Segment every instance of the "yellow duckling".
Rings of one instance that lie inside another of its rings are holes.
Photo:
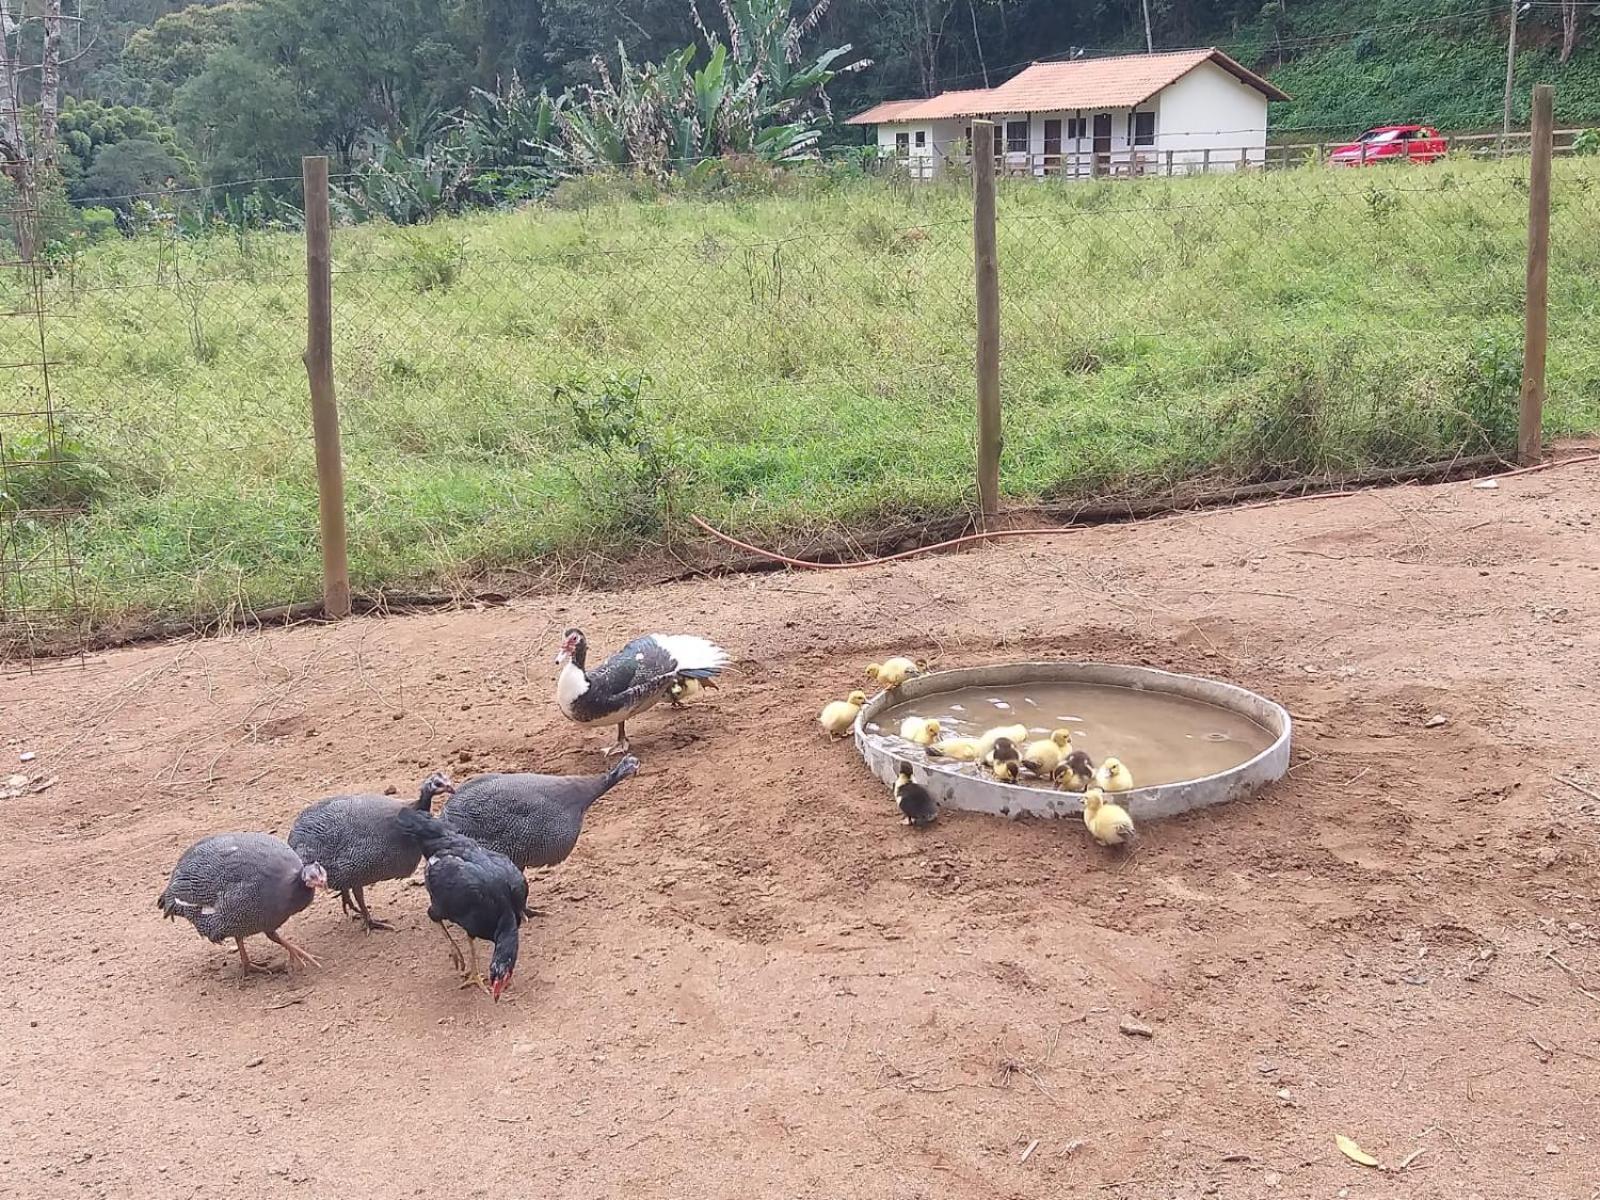
[[[926,719],[915,717],[907,717],[901,722],[900,737],[917,745],[928,746],[937,740],[941,731],[941,725],[938,719]]]
[[[715,689],[716,685],[713,681],[679,677],[670,687],[668,692],[670,708],[679,709],[684,708],[686,702],[702,694],[707,689]]]
[[[985,756],[985,750],[978,740],[969,738],[955,738],[937,742],[928,747],[927,754],[931,757],[943,757],[965,762],[977,762]]]
[[[837,738],[848,734],[867,698],[861,690],[851,692],[845,701],[831,702],[822,709],[819,720],[821,724],[831,737]]]
[[[1094,784],[1095,766],[1084,751],[1074,751],[1067,755],[1055,772],[1054,777],[1057,787],[1065,791],[1084,792]]]
[[[1072,742],[1070,729],[1060,728],[1052,732],[1049,738],[1036,740],[1025,745],[1021,752],[1021,766],[1039,778],[1051,778],[1066,755],[1072,753]]]
[[[1020,764],[1020,752],[1012,738],[1001,737],[996,739],[986,759],[997,779],[1005,782],[1014,783],[1018,781]]]
[[[1085,826],[1096,841],[1105,846],[1117,846],[1131,841],[1137,836],[1131,817],[1126,810],[1116,803],[1105,800],[1100,788],[1092,787],[1084,794],[1083,813]]]
[[[868,676],[887,688],[894,688],[923,671],[920,664],[906,657],[897,656],[886,659],[882,664],[870,664],[866,670]]]
[[[1109,756],[1103,760],[1095,775],[1095,784],[1106,792],[1117,793],[1131,790],[1134,786],[1131,774],[1119,759]]]
[[[1025,725],[1017,724],[992,729],[982,734],[978,741],[981,748],[981,757],[987,758],[996,742],[1003,737],[1019,745],[1027,740],[1028,730]]]

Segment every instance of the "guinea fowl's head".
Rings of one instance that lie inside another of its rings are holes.
[[[518,947],[516,941],[503,945],[497,944],[489,969],[489,984],[492,998],[497,1002],[502,992],[511,984],[518,951]]]
[[[431,802],[436,795],[454,795],[456,788],[449,774],[443,771],[438,771],[431,774],[423,782],[420,789],[418,807],[426,811],[431,809]]]
[[[319,863],[313,863],[303,865],[300,875],[303,885],[311,890],[324,889],[329,885],[325,868]]]
[[[564,665],[570,660],[582,669],[586,650],[586,637],[580,629],[570,628],[564,632],[561,648],[556,658],[557,665]]]

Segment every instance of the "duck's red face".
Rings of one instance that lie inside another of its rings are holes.
[[[579,647],[583,641],[583,634],[575,629],[570,629],[565,633],[562,645],[556,660],[558,665],[564,665],[575,657]]]

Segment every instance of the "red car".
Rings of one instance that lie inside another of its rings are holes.
[[[1374,128],[1361,135],[1355,142],[1337,147],[1331,153],[1329,162],[1341,166],[1355,166],[1404,160],[1415,162],[1432,162],[1444,157],[1448,149],[1446,141],[1435,128],[1422,125],[1396,125]]]

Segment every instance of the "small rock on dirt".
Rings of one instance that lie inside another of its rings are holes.
[[[1449,721],[1449,717],[1441,713],[1436,713],[1428,718],[1424,726],[1425,728],[1432,729],[1445,726]]]
[[[1120,1032],[1129,1036],[1148,1038],[1153,1038],[1154,1031],[1151,1027],[1130,1017],[1126,1017],[1121,1020],[1118,1027]]]
[[[258,1067],[264,1063],[264,1057],[258,1056],[251,1059],[244,1064],[247,1069]]]

